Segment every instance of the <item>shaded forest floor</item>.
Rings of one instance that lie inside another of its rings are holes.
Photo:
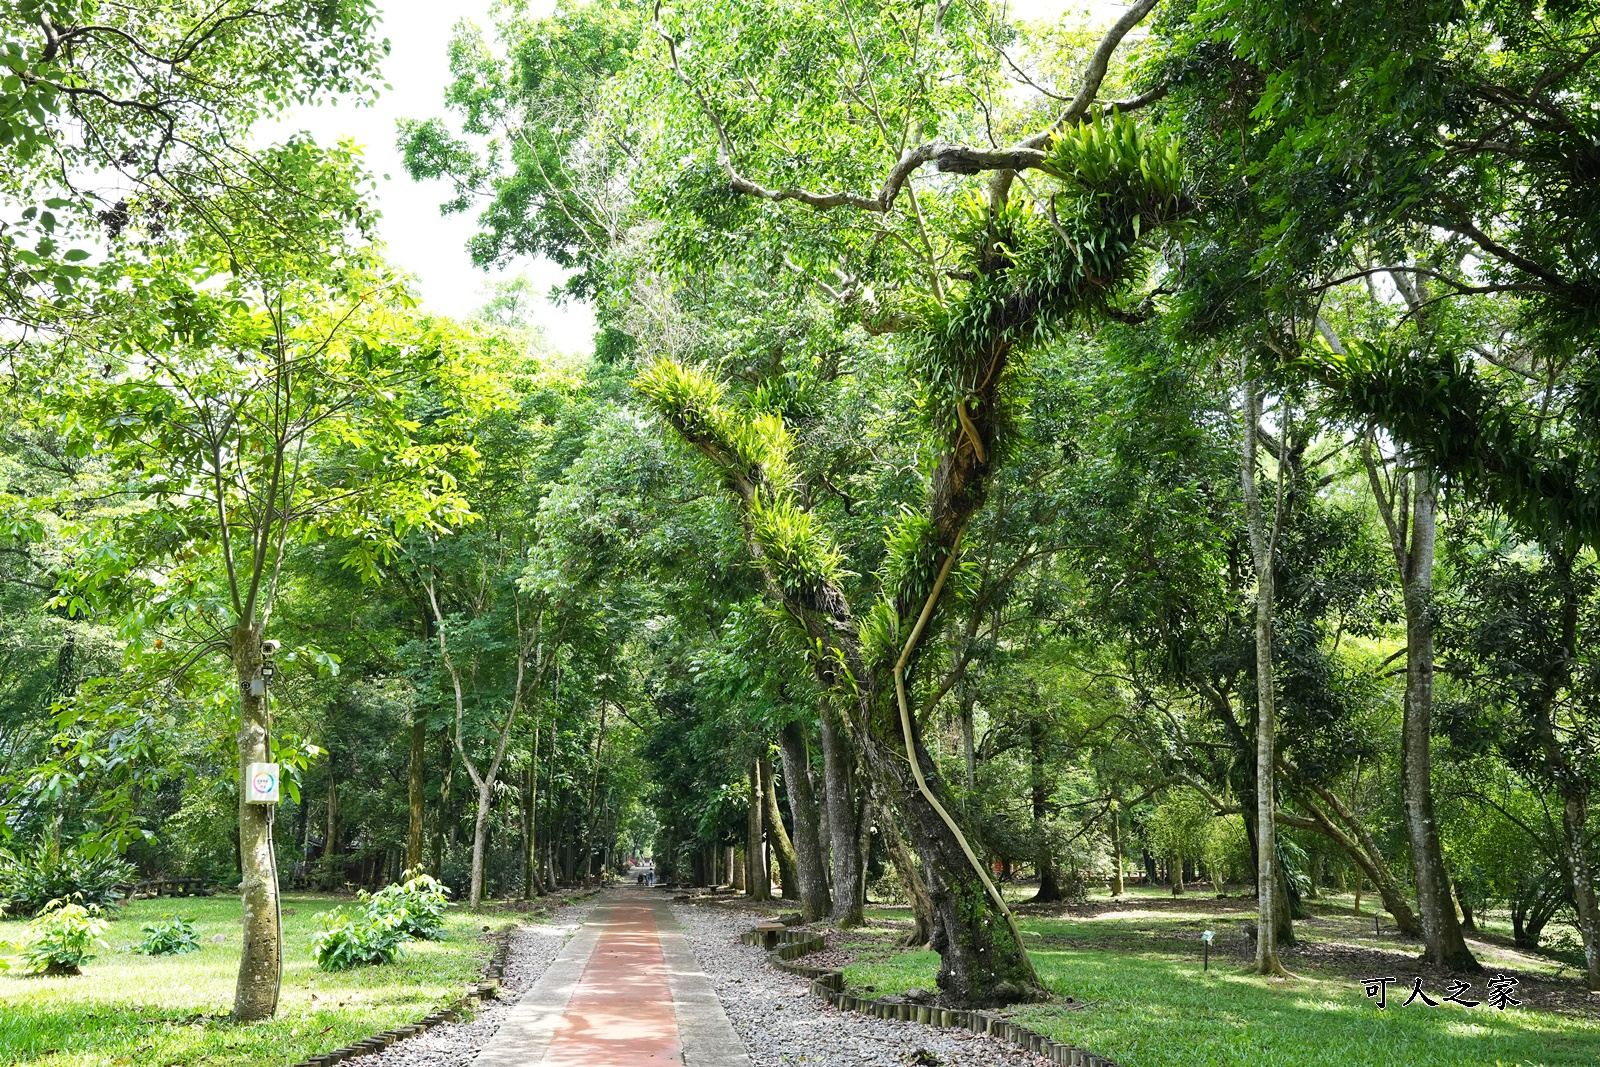
[[[1600,998],[1590,998],[1570,960],[1518,950],[1496,932],[1468,941],[1486,972],[1452,975],[1419,967],[1420,942],[1399,936],[1383,912],[1375,934],[1370,897],[1358,916],[1338,897],[1309,903],[1310,917],[1296,923],[1299,942],[1282,953],[1294,980],[1266,980],[1246,973],[1255,949],[1244,927],[1254,920],[1254,897],[1193,891],[1174,898],[1164,887],[1135,888],[1116,901],[1101,893],[1083,904],[1019,905],[1019,920],[1037,968],[1054,997],[1048,1003],[1015,1007],[1008,1014],[1057,1039],[1087,1047],[1128,1067],[1282,1064],[1336,1067],[1346,1064],[1441,1067],[1458,1064],[1585,1065],[1600,1063]],[[900,943],[911,924],[905,908],[873,906],[865,929],[828,930],[828,952],[807,957],[807,962],[845,968],[848,986],[878,995],[934,988],[939,959],[933,952],[904,950]],[[1488,1003],[1486,982],[1495,974],[1517,979],[1513,995],[1522,1005],[1498,1010]],[[1363,980],[1390,976],[1386,1010],[1366,995]],[[1481,1002],[1473,1008],[1443,1001],[1453,978],[1472,983],[1460,999]],[[1405,1003],[1418,977],[1437,1006]],[[1208,970],[1202,962],[1200,934],[1216,931]]]

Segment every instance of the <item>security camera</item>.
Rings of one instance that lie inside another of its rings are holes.
[[[262,644],[262,651],[264,655],[273,655],[280,649],[280,642],[277,640],[265,640]]]

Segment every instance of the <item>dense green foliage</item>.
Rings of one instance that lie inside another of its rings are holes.
[[[556,353],[527,322],[527,282],[504,283],[472,318],[433,315],[378,241],[370,177],[355,147],[258,136],[290,104],[370,96],[383,49],[366,2],[22,6],[0,21],[0,798],[0,901],[24,915],[71,894],[106,904],[133,880],[181,877],[242,890],[264,925],[280,885],[366,893],[322,918],[314,956],[325,969],[404,961],[400,945],[448,932],[447,894],[470,908],[595,879],[652,854],[661,879],[768,889],[770,864],[808,919],[857,925],[871,893],[907,901],[947,999],[997,1005],[1070,989],[1098,963],[1062,953],[1037,966],[1010,910],[1020,885],[1041,906],[1129,883],[1251,894],[1283,943],[1329,891],[1368,893],[1432,964],[1472,974],[1494,936],[1574,965],[1600,990],[1596,755],[1600,413],[1600,9],[1595,3],[1140,0],[1110,21],[1063,15],[1021,24],[1000,5],[925,0],[503,4],[488,25],[457,25],[442,113],[402,122],[398,142],[413,178],[448,182],[447,213],[477,212],[471,255],[484,267],[541,255],[568,270],[559,298],[587,301],[599,321],[592,353]],[[239,801],[240,761],[279,763],[286,797],[273,816]],[[271,1015],[279,960],[243,959],[239,1018]],[[1148,997],[1156,972],[1104,995]]]
[[[87,904],[104,905],[119,899],[136,874],[136,868],[114,853],[93,849],[91,842],[75,843],[63,849],[53,849],[49,840],[40,840],[31,848],[16,852],[0,849],[0,901],[12,915],[29,915],[39,911],[52,900],[73,898]]]
[[[140,929],[144,936],[137,949],[145,955],[158,956],[179,954],[198,951],[200,947],[193,923],[184,917],[174,915],[153,923],[144,924]]]

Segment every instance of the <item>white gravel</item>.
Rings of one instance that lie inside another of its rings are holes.
[[[592,898],[556,909],[545,922],[520,926],[512,935],[510,952],[500,983],[500,998],[484,1001],[472,1017],[456,1023],[442,1023],[423,1034],[398,1042],[379,1054],[350,1061],[363,1067],[466,1067],[475,1059],[479,1049],[497,1032],[504,1017],[524,991],[536,982],[591,910]]]
[[[706,970],[737,1033],[744,1042],[755,1067],[806,1064],[822,1067],[899,1067],[914,1062],[913,1054],[922,1049],[950,1067],[1048,1067],[1045,1059],[987,1036],[835,1010],[809,992],[809,982],[768,965],[763,949],[737,943],[739,935],[768,917],[676,904],[674,911],[702,967]]]

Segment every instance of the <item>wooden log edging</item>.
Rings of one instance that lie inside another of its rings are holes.
[[[439,1025],[458,1021],[485,1000],[497,999],[501,980],[509,955],[511,938],[518,926],[514,924],[498,932],[494,938],[494,947],[479,981],[468,985],[465,995],[441,1010],[428,1014],[416,1023],[387,1030],[355,1043],[299,1062],[291,1067],[332,1067],[336,1064],[383,1051],[396,1042],[420,1035]],[[578,902],[598,894],[603,887],[567,896],[560,906]]]
[[[942,1028],[958,1028],[996,1037],[1065,1067],[1119,1067],[1114,1061],[1074,1045],[1057,1041],[1002,1016],[981,1011],[950,1009],[888,998],[872,998],[846,992],[843,971],[797,962],[800,957],[826,948],[822,935],[805,930],[775,930],[756,928],[741,936],[742,943],[766,947],[768,962],[781,971],[810,979],[810,992],[841,1011],[854,1011],[880,1018],[919,1023]]]

